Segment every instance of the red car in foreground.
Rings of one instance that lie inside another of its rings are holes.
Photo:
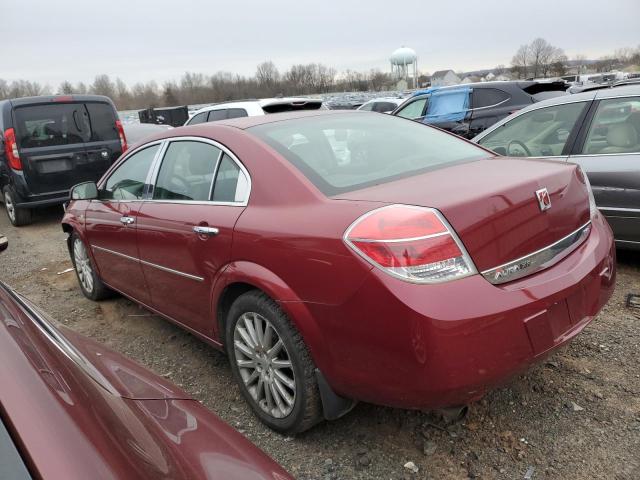
[[[34,478],[76,480],[99,479],[238,479],[287,480],[292,478],[260,450],[183,391],[124,357],[67,329],[57,328],[46,316],[27,300],[0,282],[0,479],[20,480]],[[6,237],[0,237],[0,251],[6,248]]]
[[[405,408],[426,409],[464,404],[479,397],[579,333],[609,299],[615,282],[615,252],[610,228],[595,207],[588,181],[578,166],[555,162],[502,158],[453,135],[400,118],[372,113],[315,111],[238,119],[175,129],[152,138],[123,156],[99,182],[77,185],[62,223],[84,295],[97,300],[116,290],[228,352],[233,372],[244,396],[260,418],[272,428],[287,432],[303,431],[321,419],[341,416],[358,400]]]

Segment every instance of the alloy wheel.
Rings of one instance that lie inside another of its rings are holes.
[[[279,334],[272,323],[268,319],[257,313],[248,312],[241,315],[234,328],[234,347],[235,359],[245,387],[257,405],[266,413],[276,418],[284,418],[292,412],[296,401],[296,381],[291,358]]]
[[[5,207],[7,211],[9,217],[13,224],[14,222],[15,224],[16,217],[15,206],[9,193],[5,193],[4,198]]]
[[[85,247],[83,243],[80,239],[76,238],[73,247],[75,264],[79,280],[82,286],[86,292],[92,292],[94,283],[92,267]]]

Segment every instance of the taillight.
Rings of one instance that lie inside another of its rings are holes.
[[[7,158],[8,163],[11,168],[15,170],[22,170],[22,165],[19,153],[14,130],[12,127],[4,131],[4,138],[5,154]]]
[[[121,144],[122,152],[123,154],[128,148],[126,138],[122,124],[120,120],[116,120],[116,126]]]
[[[345,243],[368,262],[390,274],[405,280],[417,283],[439,283],[464,277],[478,273],[464,247],[444,218],[438,211],[430,208],[404,205],[392,205],[374,210],[362,216],[347,229],[344,236]]]

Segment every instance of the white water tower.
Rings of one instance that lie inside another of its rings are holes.
[[[404,46],[392,52],[390,59],[392,75],[398,80],[405,80],[408,86],[412,84],[412,88],[416,88],[418,72],[417,67],[417,53],[412,49]]]

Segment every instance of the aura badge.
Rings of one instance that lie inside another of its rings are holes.
[[[535,194],[541,211],[545,211],[551,208],[551,199],[546,187],[541,189],[536,191]]]

